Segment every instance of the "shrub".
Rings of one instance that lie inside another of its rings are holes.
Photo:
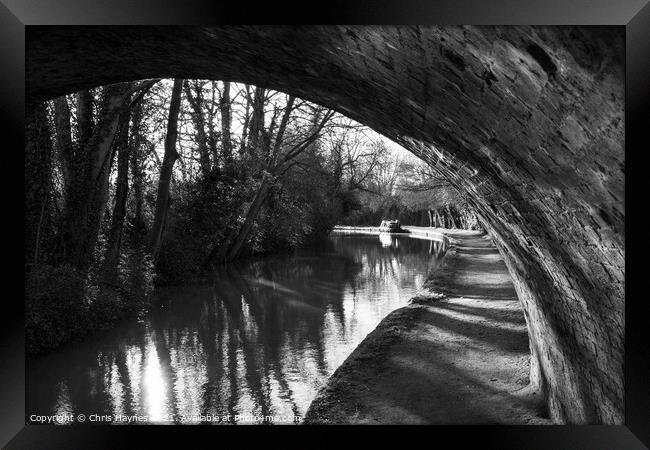
[[[57,267],[43,264],[29,268],[25,278],[25,303],[26,351],[28,355],[34,355],[53,348],[98,329],[106,329],[122,318],[143,312],[146,308],[153,288],[153,268],[149,257],[140,251],[129,249],[123,253],[118,269],[118,283],[108,284],[100,279],[98,268],[93,267],[88,275],[84,276],[74,267],[67,265]]]
[[[41,265],[31,268],[25,279],[26,310],[25,315],[26,337],[26,349],[28,354],[34,354],[57,346],[83,331],[84,324],[88,311],[88,305],[84,298],[85,286],[85,279],[76,269],[70,266],[53,267],[48,265]]]

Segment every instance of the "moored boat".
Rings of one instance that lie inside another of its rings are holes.
[[[397,220],[383,220],[379,227],[379,232],[392,233],[407,233],[410,231],[402,229],[400,222]]]

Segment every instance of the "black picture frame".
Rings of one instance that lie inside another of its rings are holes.
[[[292,24],[377,24],[606,25],[624,26],[626,31],[626,242],[632,242],[630,224],[638,222],[643,211],[635,210],[632,195],[644,189],[633,185],[643,168],[637,161],[647,149],[650,102],[650,5],[647,0],[602,1],[572,1],[505,0],[492,2],[476,0],[329,1],[311,7],[268,2],[261,4],[191,0],[173,2],[110,0],[0,0],[0,45],[3,61],[0,76],[0,107],[4,155],[13,155],[3,160],[6,172],[17,172],[24,147],[25,27],[33,25],[166,25],[268,24],[273,23]],[[650,368],[648,360],[648,338],[645,332],[645,295],[632,295],[643,267],[627,263],[626,296],[626,416],[624,426],[455,426],[419,427],[372,427],[371,434],[397,438],[404,444],[415,443],[414,431],[431,443],[454,442],[454,447],[472,445],[505,449],[641,449],[650,447]],[[244,427],[182,427],[37,426],[25,425],[23,295],[5,294],[0,341],[0,444],[9,449],[34,448],[134,448],[137,440],[153,447],[155,441],[187,446],[199,436],[220,444],[223,437],[236,437],[244,442],[249,438],[252,429]],[[303,446],[317,434],[319,443],[330,439],[338,445],[341,427],[291,427],[287,444]],[[287,427],[264,428],[272,439],[286,439]],[[642,248],[626,246],[626,262],[644,253]],[[12,201],[23,202],[7,188]],[[17,234],[21,234],[19,222],[13,219]],[[352,431],[367,430],[366,426]]]

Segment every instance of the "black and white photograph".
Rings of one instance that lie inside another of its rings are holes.
[[[24,25],[24,146],[14,151],[24,155],[24,422],[29,430],[140,426],[143,431],[158,425],[270,426],[451,425],[527,426],[526,431],[560,425],[614,426],[627,432],[628,444],[608,448],[644,448],[649,442],[630,430],[629,387],[648,391],[629,381],[626,324],[626,160],[630,50],[627,24],[451,23],[277,25],[199,24],[67,23],[58,17],[51,24]],[[642,1],[631,9],[648,19],[650,7]],[[8,448],[29,448],[17,438]],[[647,409],[634,423],[650,420]]]

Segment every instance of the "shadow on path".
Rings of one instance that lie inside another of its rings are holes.
[[[305,417],[305,423],[386,424],[550,424],[542,397],[528,387],[529,365],[529,349],[525,319],[505,264],[490,239],[477,233],[467,232],[452,235],[453,246],[432,278],[426,283],[423,292],[407,306],[393,312],[368,336],[333,375],[312,403]]]

